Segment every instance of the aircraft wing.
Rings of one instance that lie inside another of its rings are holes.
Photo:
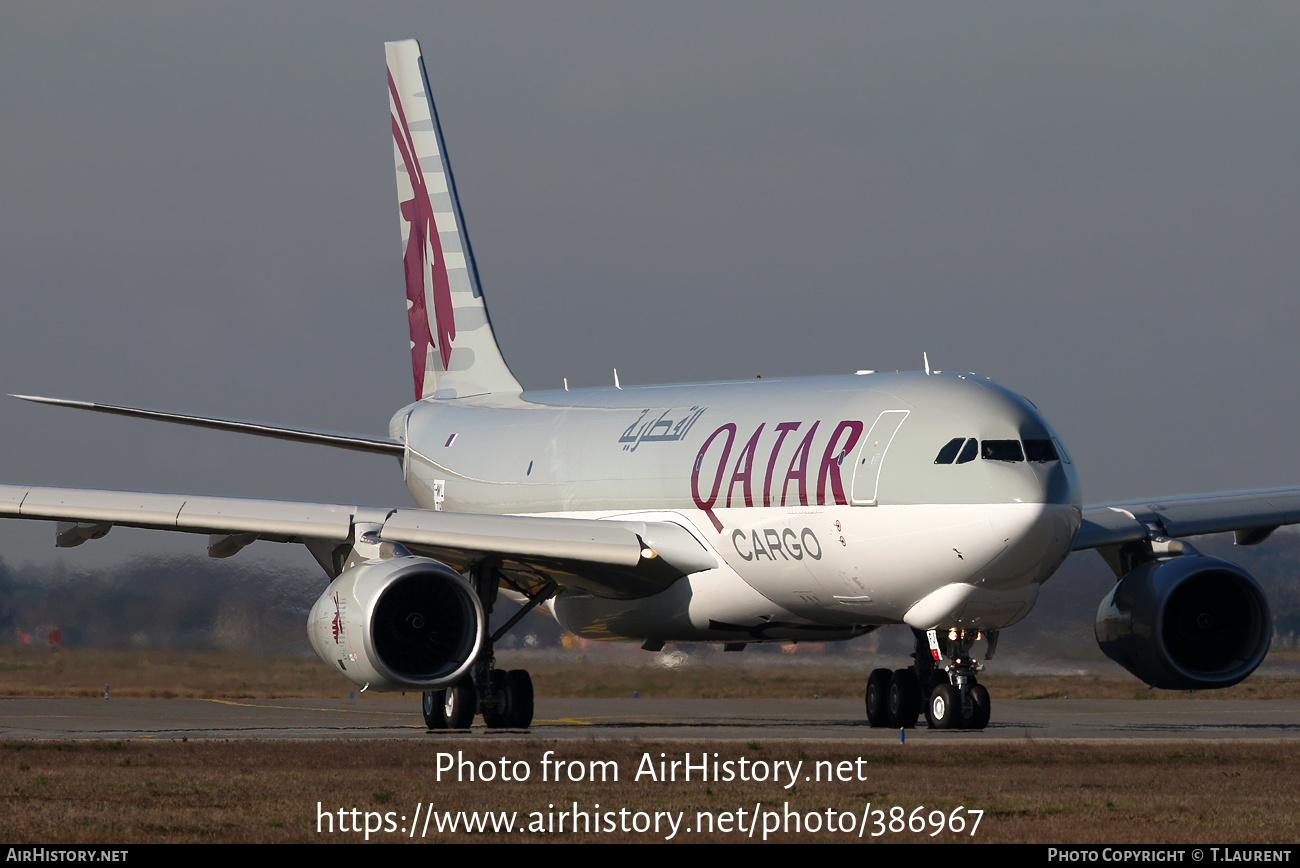
[[[1160,537],[1176,538],[1233,531],[1237,545],[1251,545],[1263,542],[1277,527],[1300,523],[1300,488],[1285,488],[1115,503],[1083,507],[1081,528],[1072,547],[1075,551],[1105,547]]]
[[[628,599],[655,594],[685,575],[717,567],[716,558],[683,527],[674,523],[469,514],[405,508],[388,508],[177,494],[0,485],[0,517],[57,521],[56,546],[71,547],[103,536],[115,525],[209,535],[208,555],[227,558],[255,540],[303,543],[332,577],[338,575],[359,523],[369,530],[379,524],[381,538],[406,546],[412,553],[431,556],[462,571],[489,560],[518,586],[535,589],[550,583],[602,597]]]
[[[349,434],[220,417],[202,416],[118,405],[54,398],[13,394],[9,396],[30,402],[97,412],[234,432],[380,454],[386,454],[401,458],[404,454],[404,443],[390,438]]]

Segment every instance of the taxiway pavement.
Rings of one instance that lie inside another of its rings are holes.
[[[898,740],[898,730],[867,728],[862,703],[848,700],[568,699],[538,700],[534,724],[527,730],[489,730],[478,723],[469,730],[428,732],[422,723],[417,695],[328,700],[314,699],[235,700],[231,699],[147,699],[9,698],[0,700],[0,734],[7,738],[66,739],[399,738],[479,737],[486,738],[535,738],[846,739]],[[992,723],[982,732],[929,730],[924,723],[907,733],[908,741],[1022,739],[1300,739],[1300,701],[1154,700],[994,700]]]

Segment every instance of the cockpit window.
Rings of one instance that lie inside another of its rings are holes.
[[[959,437],[951,440],[941,449],[935,460],[934,464],[952,464],[958,453],[966,438]]]
[[[1072,463],[1069,456],[1063,445],[1057,438],[1053,437],[1052,440],[1062,460],[1067,464]]]
[[[1040,462],[1055,461],[1059,459],[1056,449],[1050,439],[1025,439],[1024,444],[1025,454],[1028,461]]]
[[[964,447],[956,462],[958,464],[963,464],[971,462],[977,457],[978,451],[977,439],[971,438],[966,441],[965,449]]]
[[[984,459],[1017,462],[1024,460],[1024,453],[1019,440],[983,440],[982,445],[982,450],[981,454]]]

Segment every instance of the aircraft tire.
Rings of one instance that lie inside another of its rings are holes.
[[[422,695],[422,712],[426,727],[430,730],[447,728],[446,720],[442,713],[443,698],[444,691],[438,690],[436,691],[425,691]]]
[[[484,706],[482,713],[484,724],[490,728],[504,728],[510,726],[511,708],[510,696],[506,688],[506,671],[498,669],[492,669],[489,674],[491,689],[499,701],[499,706],[495,711]]]
[[[983,730],[989,723],[991,712],[991,702],[989,693],[984,686],[977,683],[970,687],[968,694],[971,704],[971,713],[965,722],[966,729]]]
[[[878,728],[888,726],[890,722],[888,702],[889,686],[892,675],[892,671],[885,669],[875,669],[869,676],[865,692],[865,708],[869,726]]]
[[[534,712],[534,692],[530,674],[526,670],[518,669],[505,672],[505,689],[508,700],[508,718],[506,723],[507,727],[524,729],[531,726]]]
[[[927,720],[931,728],[938,729],[953,729],[960,728],[962,723],[962,706],[960,692],[956,687],[950,684],[942,684],[933,689],[926,707]]]
[[[900,669],[893,672],[889,683],[888,704],[889,726],[897,728],[915,728],[919,716],[920,692],[918,678],[912,669]]]
[[[476,709],[476,695],[472,682],[466,678],[442,691],[434,691],[442,694],[442,701],[439,709],[447,729],[468,729],[472,723]]]

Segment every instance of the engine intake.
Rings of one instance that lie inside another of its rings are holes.
[[[459,680],[470,667],[482,644],[487,625],[478,596],[462,577],[448,566],[428,558],[407,556],[364,562],[341,573],[314,605],[308,620],[309,637],[317,654],[357,685],[378,690],[433,690]]]
[[[1265,594],[1251,575],[1232,563],[1195,553],[1143,563],[1126,575],[1100,604],[1095,625],[1097,639],[1105,654],[1151,686],[1164,689],[1208,689],[1229,687],[1243,680],[1257,668],[1270,647],[1273,620]]]

